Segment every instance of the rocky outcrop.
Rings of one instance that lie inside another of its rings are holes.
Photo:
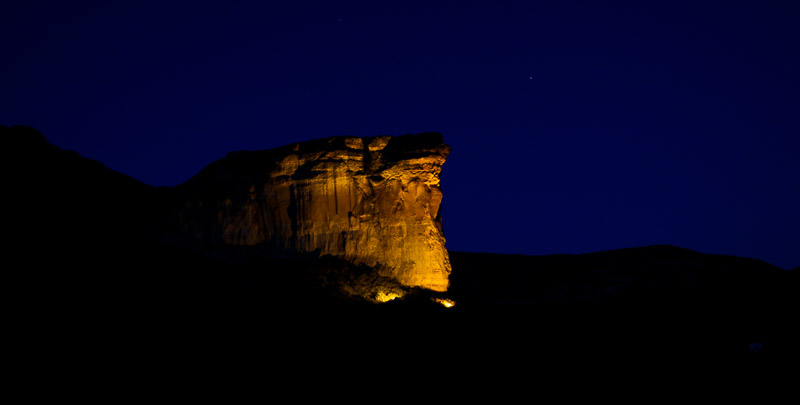
[[[196,176],[176,189],[176,204],[167,238],[175,242],[209,248],[228,246],[261,247],[270,254],[301,253],[341,258],[349,262],[374,268],[380,276],[392,278],[407,286],[446,291],[451,269],[443,235],[440,214],[442,195],[439,185],[441,168],[450,150],[437,132],[414,135],[365,137],[335,137],[300,143],[265,151],[231,152],[227,157],[208,166]]]

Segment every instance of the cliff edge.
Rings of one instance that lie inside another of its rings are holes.
[[[440,172],[450,150],[438,132],[414,135],[365,137],[340,136],[293,144],[271,150],[231,152],[225,158],[211,164],[187,182],[175,188],[175,202],[167,237],[172,242],[209,248],[229,246],[262,246],[271,254],[297,253],[338,257],[354,264],[372,267],[382,276],[392,278],[406,286],[447,291],[451,269],[441,224],[440,209],[441,199]]]

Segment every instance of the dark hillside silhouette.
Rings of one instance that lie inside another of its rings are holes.
[[[402,367],[432,361],[465,372],[481,373],[494,367],[525,363],[539,367],[630,363],[663,364],[709,361],[746,368],[796,356],[799,345],[794,330],[798,300],[798,268],[788,272],[755,259],[705,254],[671,246],[653,246],[575,255],[528,256],[484,253],[451,252],[451,288],[445,295],[419,290],[402,299],[379,305],[341,296],[335,284],[365,270],[331,258],[271,258],[258,254],[256,249],[232,249],[226,257],[213,257],[160,243],[161,217],[169,189],[148,186],[92,160],[49,144],[38,131],[25,127],[0,127],[6,194],[4,269],[16,344],[35,346],[32,356],[43,360],[126,373],[168,373],[162,365],[185,376],[202,374],[221,367],[243,370],[258,364],[291,368],[336,364],[368,364],[377,358],[390,357]],[[442,295],[456,299],[456,307],[445,309],[429,299]]]

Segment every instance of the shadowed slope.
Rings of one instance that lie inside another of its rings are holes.
[[[530,256],[451,252],[453,271],[451,292],[461,309],[473,311],[473,317],[490,324],[474,331],[473,337],[495,347],[493,358],[509,355],[505,348],[512,348],[513,355],[544,356],[539,345],[544,344],[553,357],[585,358],[645,359],[661,361],[712,359],[728,362],[738,362],[768,358],[777,360],[798,352],[797,337],[791,320],[800,304],[797,292],[800,284],[794,274],[758,260],[730,256],[705,254],[670,246],[652,246],[576,255]],[[760,353],[750,353],[750,343],[764,347]]]
[[[62,365],[65,375],[80,365],[102,371],[109,378],[137,375],[195,378],[235,369],[248,374],[265,368],[305,372],[316,367],[354,365],[373,371],[375,364],[391,364],[393,368],[418,370],[435,364],[475,376],[523,367],[522,374],[555,370],[637,363],[651,370],[709,360],[758,372],[766,360],[780,360],[798,353],[794,328],[799,288],[797,270],[783,271],[758,260],[705,254],[664,245],[576,255],[532,256],[450,252],[453,269],[449,294],[457,303],[448,310],[431,302],[432,292],[417,291],[382,306],[351,298],[341,285],[369,285],[394,289],[366,268],[328,256],[265,257],[246,246],[233,246],[221,259],[162,243],[164,222],[178,195],[165,188],[152,188],[72,152],[63,151],[47,143],[37,131],[22,127],[0,127],[5,181],[11,191],[5,201],[7,234],[14,236],[4,247],[12,339],[27,350],[26,367],[42,364]],[[218,161],[192,181],[210,184],[208,177],[226,173],[226,164],[255,164],[260,158]],[[224,177],[217,177],[219,185],[202,190],[218,196],[249,182],[229,186]]]

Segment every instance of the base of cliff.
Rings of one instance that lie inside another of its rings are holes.
[[[756,260],[704,254],[666,245],[581,255],[530,256],[451,252],[451,289],[444,295],[455,300],[455,307],[445,308],[432,300],[441,294],[401,288],[361,267],[348,267],[333,260],[267,259],[243,250],[220,256],[201,254],[157,243],[163,189],[149,187],[77,155],[51,147],[38,135],[5,142],[14,159],[4,160],[4,180],[13,198],[6,199],[6,232],[10,236],[4,243],[5,341],[10,355],[5,365],[35,385],[30,392],[50,387],[53,375],[71,387],[110,388],[122,394],[198,380],[211,385],[228,376],[272,391],[288,381],[313,391],[318,381],[335,379],[356,391],[363,389],[364,374],[395,384],[394,392],[410,385],[398,381],[416,380],[414,387],[428,387],[449,376],[475,377],[485,382],[497,377],[512,377],[540,387],[555,380],[570,386],[593,379],[615,379],[614,384],[628,385],[619,372],[673,381],[696,372],[714,375],[733,372],[752,379],[783,366],[796,367],[800,340],[794,329],[800,284],[799,271],[785,271]]]
[[[382,363],[398,368],[419,363],[444,365],[478,373],[486,372],[485,367],[503,367],[521,363],[544,365],[580,364],[583,368],[609,361],[618,364],[643,361],[651,366],[701,362],[759,365],[798,354],[792,320],[800,281],[796,273],[778,269],[754,260],[702,254],[675,248],[636,249],[587,255],[528,256],[479,254],[452,252],[454,269],[453,286],[446,296],[455,300],[455,307],[445,308],[433,300],[443,295],[423,290],[404,291],[408,294],[382,304],[346,293],[327,276],[320,283],[319,276],[342,270],[327,263],[287,259],[259,259],[246,263],[234,263],[163,247],[119,260],[114,251],[83,258],[72,257],[64,266],[29,272],[14,281],[11,294],[13,330],[27,344],[35,345],[35,356],[70,364],[70,360],[143,366],[166,363],[172,367],[191,368],[193,364],[232,361],[242,367],[255,364],[314,365]]]

